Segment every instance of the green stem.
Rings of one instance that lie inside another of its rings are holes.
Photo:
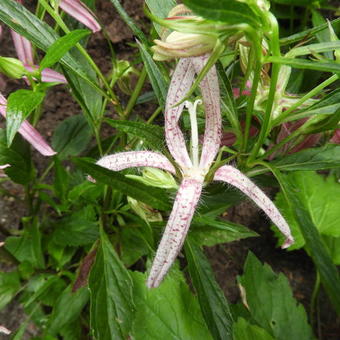
[[[124,111],[124,118],[127,119],[132,110],[138,98],[143,87],[146,77],[147,74],[146,69],[147,68],[143,67],[139,78],[131,96],[126,107]]]
[[[276,119],[273,122],[273,126],[276,126],[282,123],[286,117],[288,117],[291,112],[292,112],[300,106],[309,99],[315,96],[320,93],[323,89],[331,84],[336,81],[339,77],[336,73],[334,75],[327,79],[323,82],[314,88],[302,97],[288,109],[286,111],[282,112],[280,116]]]
[[[310,316],[311,324],[313,325],[315,322],[315,314],[316,304],[320,287],[320,275],[319,271],[316,271],[316,276],[313,290],[311,298],[310,307]]]

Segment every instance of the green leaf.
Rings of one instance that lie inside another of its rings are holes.
[[[0,0],[0,20],[12,29],[32,42],[36,46],[46,52],[48,49],[59,37],[49,25],[39,19],[18,2],[10,0]],[[102,92],[98,85],[87,73],[83,63],[80,63],[71,53],[67,53],[60,61],[65,66],[70,69],[100,92]]]
[[[64,36],[56,40],[47,50],[46,54],[43,58],[40,63],[40,70],[53,66],[57,62],[73,47],[83,38],[92,33],[88,30],[84,29],[78,29],[80,30],[75,30],[68,33]]]
[[[244,274],[239,279],[240,284],[245,291],[244,296],[252,317],[257,323],[278,340],[296,339],[305,340],[309,340],[313,339],[312,331],[307,321],[307,317],[304,309],[302,305],[297,303],[293,297],[292,292],[287,279],[283,274],[275,274],[267,264],[263,265],[260,262],[253,254],[249,252],[244,269]]]
[[[292,57],[300,56],[309,54],[325,52],[332,51],[336,49],[340,48],[340,41],[335,41],[331,42],[327,42],[312,44],[304,46],[298,47],[292,49],[288,52],[287,56]]]
[[[255,237],[259,235],[255,232],[250,230],[242,225],[236,224],[229,221],[220,219],[216,220],[216,219],[205,216],[201,216],[199,217],[195,217],[193,221],[191,231],[190,229],[189,237],[195,241],[199,245],[209,246],[213,246],[217,244],[230,242],[241,239],[249,237]]]
[[[41,234],[37,220],[35,218],[32,222],[29,218],[23,218],[24,228],[23,235],[18,237],[14,236],[7,237],[5,244],[5,248],[16,258],[21,262],[26,261],[30,263],[36,268],[40,269],[44,268],[44,259],[42,250],[41,245]]]
[[[223,340],[232,339],[232,326],[233,320],[228,303],[221,288],[218,285],[214,277],[214,274],[208,261],[199,246],[193,242],[188,238],[185,243],[185,252],[188,263],[188,268],[193,285],[197,294],[203,316],[208,327],[214,338]]]
[[[165,210],[169,210],[171,206],[168,197],[165,193],[165,191],[159,188],[152,187],[130,179],[118,172],[111,171],[95,164],[85,159],[73,159],[73,162],[88,174],[98,181],[111,186],[116,190],[117,190],[128,196],[145,203],[156,209]]]
[[[56,223],[53,234],[53,240],[56,244],[61,245],[72,246],[76,247],[94,243],[98,239],[99,235],[99,229],[98,224],[97,217],[94,210],[92,206],[87,206],[81,210],[72,214],[71,216],[65,217]]]
[[[70,156],[74,156],[79,154],[85,150],[91,138],[91,129],[88,123],[82,115],[76,115],[67,118],[59,124],[54,133],[52,139],[52,145],[54,149],[58,152],[59,159],[64,159]]]
[[[340,64],[333,62],[326,62],[312,61],[304,59],[299,58],[293,59],[295,58],[277,57],[268,57],[265,62],[283,64],[288,65],[294,68],[303,69],[308,69],[326,72],[339,73],[340,73]]]
[[[167,17],[171,9],[176,6],[176,1],[174,0],[145,0],[145,2],[148,7],[152,13],[154,15],[162,19]],[[153,23],[158,34],[161,35],[162,30],[163,28],[159,24],[155,23]]]
[[[56,335],[63,327],[75,321],[79,317],[82,310],[88,301],[89,299],[89,294],[88,287],[83,287],[72,293],[72,287],[68,286],[61,294],[56,303],[52,311],[48,324],[46,328],[48,334],[52,335]]]
[[[273,161],[272,164],[277,168],[284,171],[309,170],[321,170],[335,168],[340,167],[340,145],[329,144],[324,146],[317,148],[306,149],[299,152],[288,155],[281,159]]]
[[[42,92],[34,92],[30,90],[17,90],[9,95],[8,100],[7,106],[6,123],[7,145],[10,146],[12,142],[15,135],[19,129],[23,121],[28,117],[30,113],[38,107],[42,102],[46,94]]]
[[[145,142],[151,147],[156,150],[160,150],[164,148],[164,129],[161,127],[156,125],[152,125],[140,122],[132,121],[124,121],[120,120],[106,119],[105,121],[113,127],[118,130],[139,138]]]
[[[254,325],[250,323],[243,318],[239,317],[233,326],[233,339],[236,340],[275,340],[266,330],[256,325]]]
[[[299,199],[307,209],[313,223],[320,234],[335,237],[340,237],[340,230],[339,225],[340,217],[339,202],[338,200],[340,196],[340,185],[333,176],[329,176],[326,178],[314,172],[308,171],[301,171],[291,173],[286,176],[286,180],[295,184],[300,189],[296,194]],[[293,244],[291,249],[297,249],[302,247],[305,243],[304,239],[297,222],[294,217],[294,215],[281,192],[277,196],[276,200],[277,206],[287,213],[288,224],[292,226],[293,237],[297,239],[297,242]]]
[[[159,287],[154,289],[148,289],[145,284],[146,280],[146,275],[139,272],[131,272],[134,284],[134,297],[136,304],[136,312],[132,332],[133,338],[137,340],[182,339],[209,340],[212,338],[204,322],[197,300],[192,294],[181,273],[173,268]]]
[[[260,18],[257,15],[246,3],[238,1],[232,0],[207,0],[203,1],[199,0],[183,0],[184,4],[188,6],[191,9],[197,14],[205,18],[226,23],[230,25],[247,24],[255,28],[261,27],[260,21],[261,22]]]
[[[311,256],[316,267],[320,274],[321,281],[328,295],[333,306],[338,313],[340,313],[340,296],[338,293],[340,290],[340,281],[339,274],[327,250],[313,221],[306,202],[299,194],[300,189],[295,178],[285,177],[279,175],[278,179],[279,179],[281,187],[298,223],[301,231],[306,243],[306,248]]]
[[[17,271],[14,271],[10,272],[0,272],[0,310],[4,308],[11,300],[13,298],[20,288],[20,282],[19,275]]]
[[[149,78],[153,89],[158,100],[160,107],[164,107],[166,100],[167,93],[168,89],[168,83],[163,75],[156,62],[152,58],[151,54],[145,46],[137,41],[141,56]]]
[[[101,231],[101,241],[97,251],[96,261],[92,268],[89,280],[89,286],[91,294],[91,326],[94,338],[103,340],[110,339],[114,340],[127,338],[131,330],[135,309],[132,291],[133,287],[133,283],[129,273],[124,266],[118,257],[112,245],[102,229]]]
[[[111,2],[114,6],[121,17],[129,27],[135,36],[141,41],[145,44],[148,44],[148,40],[145,36],[144,34],[135,23],[132,18],[128,15],[122,6],[119,0],[110,0]]]

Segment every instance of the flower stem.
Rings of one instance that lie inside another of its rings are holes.
[[[201,100],[196,100],[193,105],[191,102],[187,101],[185,105],[188,109],[190,117],[191,129],[191,152],[192,160],[194,167],[198,167],[199,163],[199,152],[198,135],[197,116],[196,111],[197,105],[202,103]]]

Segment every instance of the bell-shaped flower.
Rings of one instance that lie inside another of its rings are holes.
[[[47,143],[41,135],[29,122],[25,120],[21,125],[18,131],[22,136],[25,139],[37,150],[44,156],[52,156],[56,154],[56,153]],[[0,114],[4,117],[6,117],[7,101],[4,96],[0,92]]]
[[[177,105],[185,97],[193,82],[195,75],[201,71],[208,59],[208,55],[203,56],[180,59],[172,78],[167,97],[165,112],[165,132],[167,146],[182,176],[182,180],[177,193],[172,210],[153,262],[147,282],[149,288],[157,287],[161,282],[176,258],[181,249],[199,201],[206,176],[218,152],[220,146],[221,134],[220,92],[215,66],[211,68],[200,84],[201,91],[205,112],[205,131],[203,139],[203,145],[200,145],[197,126],[196,107],[201,102],[197,101],[193,104],[187,102]],[[226,182],[236,187],[253,200],[271,219],[286,237],[283,248],[287,247],[294,242],[288,225],[271,200],[252,182],[247,177],[234,167],[226,165],[219,168],[214,175],[213,180]],[[149,151],[129,151],[106,156],[99,160],[97,164],[111,170],[116,171],[133,167],[153,167],[162,169],[174,174],[176,173],[174,166],[166,157],[161,154]],[[179,127],[179,122],[184,106],[187,106],[190,115],[191,131],[191,142],[190,155],[187,149],[184,136]]]

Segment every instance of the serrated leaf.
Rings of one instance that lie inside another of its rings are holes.
[[[249,237],[255,237],[259,235],[255,232],[250,230],[244,226],[225,220],[220,219],[216,220],[216,219],[205,216],[201,216],[199,217],[195,217],[193,221],[191,231],[190,229],[189,237],[195,241],[199,245],[209,246],[213,246],[217,244],[230,242],[241,239]]]
[[[146,280],[146,275],[139,272],[131,272],[134,284],[134,299],[136,303],[136,313],[133,326],[133,336],[135,340],[182,339],[209,340],[212,338],[205,324],[197,301],[184,281],[183,275],[173,268],[159,287],[155,289],[148,289],[145,284]]]
[[[160,107],[164,107],[166,100],[167,93],[168,89],[168,84],[158,66],[156,62],[152,58],[151,54],[147,49],[142,43],[138,43],[139,50],[145,67],[153,89],[158,100]]]
[[[278,340],[294,339],[309,340],[313,339],[312,331],[307,321],[307,317],[304,309],[302,305],[297,303],[293,297],[292,292],[287,279],[283,274],[275,274],[267,264],[263,265],[260,262],[253,254],[249,252],[244,268],[244,274],[238,279],[245,292],[244,296],[252,317],[257,323]]]
[[[46,94],[42,92],[34,92],[30,90],[25,90],[21,89],[11,93],[8,98],[7,106],[6,123],[7,145],[10,146],[12,142],[15,135],[19,129],[23,121],[28,117],[30,113],[38,107],[42,102]]]
[[[101,232],[101,241],[98,248],[95,263],[92,268],[89,280],[89,286],[91,294],[91,305],[90,309],[91,317],[91,326],[95,339],[107,340],[126,339],[130,332],[134,316],[135,309],[134,300],[132,292],[133,287],[133,283],[129,273],[124,266],[118,257],[112,245],[102,229]]]
[[[75,30],[68,33],[64,36],[57,39],[47,50],[46,54],[43,58],[40,63],[40,70],[53,66],[57,62],[73,47],[83,38],[92,33],[88,30],[84,29]]]
[[[72,293],[72,287],[68,286],[61,294],[56,303],[53,309],[46,328],[48,334],[52,335],[56,335],[63,327],[75,321],[79,317],[82,310],[88,301],[89,299],[89,292],[88,287],[83,287]]]
[[[340,296],[338,293],[340,290],[340,279],[338,271],[336,267],[332,262],[332,260],[313,221],[307,205],[305,201],[298,194],[299,189],[293,178],[284,177],[277,172],[276,176],[279,180],[286,199],[290,206],[290,209],[294,212],[294,216],[298,223],[306,243],[306,248],[320,274],[321,281],[328,295],[333,306],[338,313],[340,313]]]
[[[260,18],[256,14],[246,3],[238,1],[232,0],[207,0],[203,1],[199,0],[183,0],[184,4],[188,6],[191,9],[197,14],[203,17],[211,20],[218,21],[232,25],[244,24],[248,24],[253,27],[256,28],[260,27]]]
[[[286,171],[309,170],[321,170],[335,168],[340,167],[340,145],[329,144],[322,147],[316,148],[306,149],[299,152],[288,155],[281,159],[273,161],[272,165],[281,170]]]
[[[185,252],[188,263],[188,267],[191,279],[195,290],[197,294],[203,316],[208,327],[214,338],[223,340],[232,339],[232,330],[233,318],[227,301],[222,290],[218,285],[214,277],[214,274],[208,261],[199,246],[193,242],[188,238],[185,243]]]
[[[75,115],[65,119],[65,120],[60,123],[54,132],[52,139],[52,145],[54,149],[58,152],[59,159],[64,159],[70,156],[74,156],[79,154],[85,150],[92,136],[91,129],[88,123],[85,118],[81,115]]]
[[[85,159],[73,159],[73,162],[77,165],[84,171],[95,179],[103,183],[111,186],[115,189],[135,199],[145,203],[156,209],[165,210],[169,210],[171,206],[168,198],[164,190],[157,188],[145,185],[139,182],[130,179],[118,172],[114,172],[99,166]]]
[[[266,330],[256,325],[249,323],[248,321],[241,317],[239,317],[233,326],[233,339],[236,340],[275,340]]]
[[[121,131],[131,135],[139,138],[145,142],[149,145],[154,149],[158,150],[163,149],[164,145],[164,129],[161,127],[156,125],[152,125],[140,122],[132,121],[124,121],[120,120],[106,119],[105,121],[113,127]]]

